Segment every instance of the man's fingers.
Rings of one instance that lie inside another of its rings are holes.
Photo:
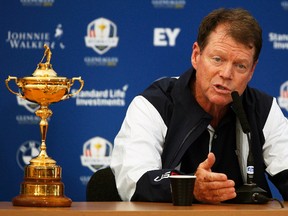
[[[206,184],[207,189],[212,190],[218,190],[216,189],[220,190],[219,189],[223,191],[224,191],[228,188],[232,188],[234,189],[235,184],[233,180],[229,180],[225,181],[219,181],[209,182],[209,184]]]
[[[214,190],[211,190],[212,198],[211,200],[215,202],[215,201],[218,202],[224,201],[230,199],[235,198],[236,196],[235,188],[231,187],[227,188],[223,188]]]
[[[236,194],[234,186],[235,185],[234,181],[230,180],[226,180],[228,181],[220,182],[206,182],[199,183],[197,188],[195,189],[194,190],[194,196],[195,196],[197,200],[211,203],[215,203],[234,198],[236,197]]]
[[[222,173],[218,173],[210,172],[210,173],[203,176],[203,180],[203,181],[210,182],[214,182],[216,183],[218,181],[226,181],[228,179],[226,175]],[[201,180],[202,180],[202,179],[200,176]]]

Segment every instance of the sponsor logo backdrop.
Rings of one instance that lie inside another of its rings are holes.
[[[82,92],[74,97],[50,106],[53,114],[49,121],[47,140],[47,152],[63,169],[63,181],[65,185],[65,194],[74,201],[85,201],[86,184],[93,173],[109,164],[114,138],[120,127],[128,105],[132,99],[154,80],[164,76],[177,76],[190,67],[190,57],[192,45],[196,38],[197,29],[200,21],[211,10],[221,7],[243,7],[251,11],[263,27],[263,50],[251,85],[263,90],[277,98],[286,116],[288,108],[288,72],[288,0],[249,1],[241,0],[228,1],[192,0],[75,0],[71,1],[51,0],[1,0],[0,5],[0,93],[0,110],[1,114],[0,133],[1,140],[0,163],[1,168],[0,191],[0,201],[9,201],[18,194],[23,177],[23,167],[39,153],[40,137],[39,120],[34,113],[38,106],[12,95],[5,87],[5,80],[9,75],[18,77],[31,76],[43,55],[45,42],[51,47],[53,68],[59,76],[64,76],[69,78],[81,76],[86,82]],[[271,186],[275,197],[279,197],[277,190]],[[16,86],[10,81],[10,87],[17,91]],[[75,92],[78,88],[74,85],[70,92]]]

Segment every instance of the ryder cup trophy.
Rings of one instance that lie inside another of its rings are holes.
[[[46,136],[48,127],[48,123],[47,119],[52,115],[52,111],[47,107],[51,104],[67,99],[80,92],[83,88],[84,82],[80,77],[75,77],[71,79],[64,77],[58,77],[50,62],[52,54],[49,47],[45,44],[44,46],[45,50],[44,55],[37,67],[32,76],[20,78],[10,76],[5,80],[8,90],[19,97],[39,104],[39,109],[34,113],[41,118],[40,119],[41,142],[40,151],[38,156],[30,160],[30,164],[25,167],[24,174],[24,180],[21,184],[20,194],[12,200],[13,205],[18,206],[54,207],[71,207],[72,200],[64,195],[64,185],[61,181],[62,169],[60,166],[56,165],[56,161],[48,156],[46,150]],[[73,94],[69,93],[71,87],[74,83],[74,81],[78,81],[80,85],[79,89]],[[8,84],[10,80],[14,80],[20,92],[16,92],[11,89]],[[46,57],[46,61],[44,64],[43,61]]]

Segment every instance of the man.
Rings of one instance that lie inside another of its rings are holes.
[[[242,102],[251,128],[252,151],[255,161],[255,172],[253,181],[271,196],[265,173],[277,187],[285,200],[288,200],[288,123],[281,111],[274,98],[247,86],[253,75],[258,60],[262,45],[262,31],[256,20],[244,9],[217,9],[204,18],[199,28],[197,41],[193,45],[191,61],[193,67],[178,78],[166,78],[156,81],[140,95],[134,98],[128,109],[122,126],[116,138],[112,156],[111,167],[114,173],[119,194],[124,201],[148,201],[167,202],[171,201],[171,197],[168,177],[172,172],[185,173],[194,173],[197,177],[194,190],[194,198],[201,202],[215,203],[225,201],[236,197],[236,189],[247,182],[246,172],[248,149],[248,141],[231,106],[232,102],[231,92],[236,91],[241,95]]]

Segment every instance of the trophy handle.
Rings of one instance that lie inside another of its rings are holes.
[[[8,77],[5,81],[7,89],[12,93],[20,97],[21,98],[25,98],[19,93],[15,92],[10,88],[8,83],[9,83],[10,80],[15,80],[16,86],[17,84],[17,77],[12,76],[8,76]]]
[[[81,79],[81,77],[74,77],[71,79],[71,83],[70,87],[73,86],[75,80],[79,81],[80,82],[80,86],[79,89],[74,93],[70,94],[66,95],[68,96],[64,99],[69,98],[79,93],[82,89],[84,85],[84,80]]]

